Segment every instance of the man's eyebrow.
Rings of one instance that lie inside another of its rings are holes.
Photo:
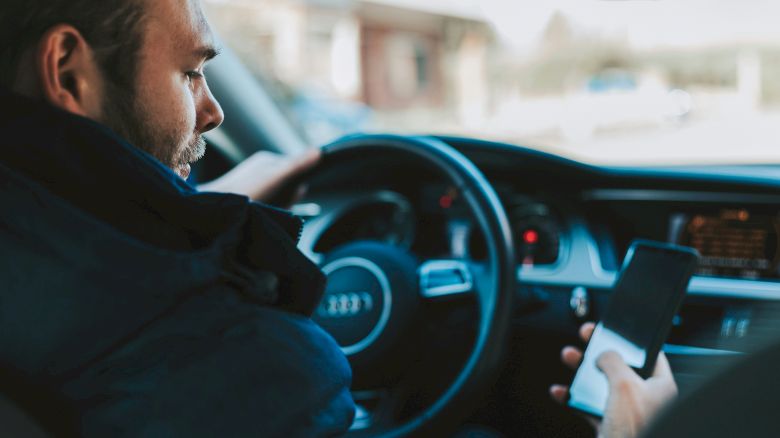
[[[207,46],[202,48],[201,48],[196,51],[198,57],[208,61],[218,56],[222,51],[221,47],[213,46]]]

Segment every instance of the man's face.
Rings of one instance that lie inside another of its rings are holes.
[[[102,121],[136,146],[152,155],[183,178],[187,178],[190,172],[190,164],[203,156],[205,152],[205,143],[200,134],[220,126],[224,116],[221,109],[208,88],[203,72],[205,63],[216,54],[214,46],[213,35],[204,17],[198,0],[145,0],[145,20],[134,90],[121,90],[112,85],[110,79],[106,81]]]

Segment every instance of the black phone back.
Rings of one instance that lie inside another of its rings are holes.
[[[627,253],[623,267],[617,280],[602,324],[646,352],[646,362],[637,372],[646,379],[653,371],[657,356],[671,328],[674,316],[677,312],[682,302],[699,257],[698,252],[691,248],[650,241],[638,240],[633,242]]]

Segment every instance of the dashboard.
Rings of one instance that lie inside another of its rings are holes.
[[[411,250],[420,256],[434,258],[466,258],[482,262],[487,256],[484,238],[477,230],[456,188],[445,184],[431,184],[421,188],[418,193],[404,194],[388,189],[361,192],[350,190],[328,199],[317,199],[315,204],[304,204],[295,207],[294,212],[306,217],[306,209],[314,207],[318,214],[308,216],[314,220],[306,225],[311,228],[316,227],[316,232],[307,234],[304,246],[311,248],[310,253],[323,254],[333,250],[346,243],[361,240],[372,240]],[[561,256],[561,225],[553,207],[542,201],[526,196],[515,194],[505,189],[499,191],[511,225],[518,265],[528,268],[555,265]],[[327,209],[327,213],[321,214],[323,204]]]
[[[632,240],[640,238],[694,246],[703,256],[665,348],[683,390],[696,385],[703,365],[727,361],[754,348],[778,328],[780,304],[780,169],[770,166],[662,168],[608,168],[591,166],[523,148],[463,139],[444,138],[472,160],[492,183],[507,213],[513,233],[517,263],[518,293],[527,307],[516,311],[516,330],[533,330],[535,336],[573,338],[580,323],[601,317],[625,253]],[[457,188],[416,169],[360,178],[364,171],[348,177],[349,185],[325,187],[320,195],[315,191],[297,213],[309,216],[301,247],[315,259],[347,242],[362,239],[377,240],[406,248],[422,258],[467,258],[478,262],[486,258],[485,242],[465,208]]]

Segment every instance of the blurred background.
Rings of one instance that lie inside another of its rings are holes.
[[[508,142],[599,164],[780,163],[780,3],[769,0],[639,0],[633,1],[549,0],[203,0],[210,21],[226,45],[238,54],[309,144],[318,146],[355,131],[464,135]]]

